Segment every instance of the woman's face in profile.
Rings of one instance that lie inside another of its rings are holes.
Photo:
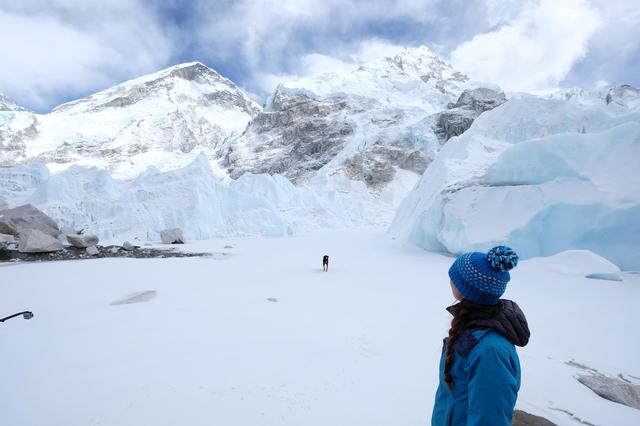
[[[458,290],[455,286],[453,282],[450,279],[450,284],[452,292],[453,295],[456,300],[460,301],[462,298],[462,296]]]

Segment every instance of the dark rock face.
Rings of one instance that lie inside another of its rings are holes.
[[[484,112],[495,108],[507,101],[504,93],[486,88],[478,88],[471,90],[465,90],[459,97],[456,103],[449,104],[449,110],[439,114],[436,123],[434,127],[434,131],[442,141],[446,141],[452,137],[460,135],[466,131],[477,117]]]
[[[521,410],[515,410],[513,414],[512,421],[512,426],[557,426],[556,424],[542,417],[533,415],[529,413],[525,412]]]
[[[366,126],[375,133],[381,134],[402,124],[403,113],[399,111],[386,111],[376,100],[348,98],[339,96],[317,99],[302,93],[289,93],[278,89],[265,110],[252,120],[238,143],[231,143],[224,152],[223,166],[228,167],[232,178],[237,178],[245,172],[257,173],[282,174],[295,183],[304,182],[329,163],[344,149],[347,142],[355,134],[357,126],[363,127],[362,114],[371,115]],[[335,171],[353,180],[363,181],[372,189],[378,188],[393,180],[398,167],[421,174],[432,160],[427,153],[407,137],[400,135],[397,139],[381,137],[365,144],[354,154],[344,159],[343,163],[336,166]],[[385,111],[379,114],[372,114],[371,111]]]
[[[486,88],[475,88],[477,89],[463,91],[456,103],[450,106],[450,108],[455,108],[464,107],[472,110],[479,114],[486,111],[493,109],[507,101],[504,92],[498,92],[494,90]]]
[[[280,173],[295,182],[305,179],[329,162],[344,146],[345,138],[353,133],[353,125],[347,120],[336,117],[341,112],[351,108],[346,101],[339,99],[319,100],[300,94],[289,96],[280,92],[276,92],[268,109],[258,115],[250,122],[245,133],[262,142],[256,145],[249,161],[236,155],[234,146],[229,147],[224,154],[224,165],[229,167],[230,176],[235,179],[246,172],[275,174]],[[265,151],[270,151],[269,155],[261,155]]]
[[[434,130],[441,140],[446,141],[455,136],[459,136],[468,130],[477,116],[474,111],[463,108],[443,112],[439,114],[437,124]]]
[[[425,153],[416,149],[413,143],[408,140],[400,140],[389,144],[378,141],[370,148],[358,153],[346,160],[344,165],[340,170],[344,172],[347,177],[353,180],[360,180],[365,182],[369,188],[376,189],[392,181],[396,173],[395,167],[413,171],[421,175],[433,159],[427,157]]]

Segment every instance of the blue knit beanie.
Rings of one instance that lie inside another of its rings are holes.
[[[449,277],[464,299],[480,304],[493,305],[497,304],[500,298],[505,291],[506,286],[510,279],[509,271],[517,265],[519,257],[511,248],[504,246],[498,246],[493,248],[487,253],[473,252],[464,254],[458,257],[449,270]]]

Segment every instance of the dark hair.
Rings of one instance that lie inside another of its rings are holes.
[[[451,310],[453,317],[445,349],[446,353],[446,357],[444,371],[444,378],[445,382],[450,389],[453,385],[453,378],[450,373],[451,368],[454,360],[454,345],[458,338],[461,331],[470,326],[474,320],[492,318],[496,312],[497,306],[493,305],[485,305],[472,302],[463,299]]]

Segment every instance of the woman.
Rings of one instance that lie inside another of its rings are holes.
[[[518,264],[518,256],[512,249],[500,245],[486,253],[472,252],[458,257],[449,270],[450,284],[454,297],[460,302],[446,309],[453,315],[449,336],[445,339],[440,365],[440,382],[437,390],[432,417],[432,425],[497,426],[511,426],[512,415],[520,385],[520,364],[514,345],[526,346],[530,335],[525,317],[516,303],[509,300],[500,299],[510,279],[509,271]]]

